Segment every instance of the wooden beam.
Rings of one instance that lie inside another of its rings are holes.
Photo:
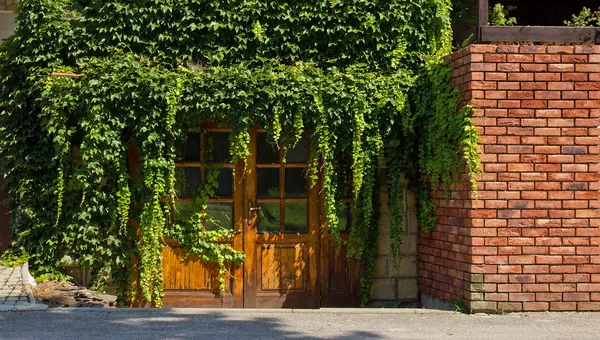
[[[483,41],[482,40],[482,28],[488,25],[489,17],[489,0],[478,0],[478,22],[476,32],[476,40],[479,42]]]
[[[572,27],[558,26],[485,26],[481,28],[481,42],[553,42],[576,43],[589,43],[600,44],[600,28]]]
[[[83,76],[82,74],[68,73],[56,72],[52,72],[51,75],[53,77],[67,77],[77,79],[82,77]]]

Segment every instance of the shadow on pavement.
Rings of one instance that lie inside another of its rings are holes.
[[[261,316],[245,313],[215,313],[186,314],[156,311],[87,311],[79,309],[72,311],[48,311],[40,313],[0,313],[0,339],[91,339],[251,339],[380,339],[378,334],[366,331],[350,330],[339,332],[327,332],[327,326],[333,322],[339,323],[339,319],[333,321],[326,315],[315,315],[312,323],[304,317],[300,320],[296,320],[296,315],[287,313],[280,316]],[[313,334],[319,330],[318,336]]]

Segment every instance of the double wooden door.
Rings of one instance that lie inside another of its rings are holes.
[[[169,242],[163,253],[163,263],[165,286],[164,306],[169,307],[308,308],[317,308],[321,306],[355,306],[359,303],[358,274],[357,266],[345,258],[345,250],[334,250],[331,237],[325,232],[322,216],[322,193],[319,185],[309,186],[308,169],[309,145],[304,140],[285,153],[267,142],[267,132],[256,128],[251,131],[250,154],[245,165],[227,163],[229,156],[229,130],[209,126],[203,133],[189,134],[178,163],[178,199],[175,209],[175,220],[189,218],[194,192],[210,169],[218,168],[218,186],[206,209],[207,217],[205,229],[232,228],[238,232],[229,244],[247,255],[243,265],[232,267],[226,279],[226,291],[222,295],[218,290],[218,278],[215,266],[203,263],[193,255],[183,262],[185,252],[177,243]]]

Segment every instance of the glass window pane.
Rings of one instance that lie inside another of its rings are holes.
[[[279,169],[262,169],[258,168],[257,171],[257,197],[262,198],[279,198],[280,196],[279,188],[280,186]]]
[[[338,212],[337,214],[339,222],[338,221],[339,225],[341,231],[349,231],[351,226],[351,222],[350,203],[346,202],[345,202],[339,207],[338,208]]]
[[[177,197],[184,198],[188,198],[193,197],[195,192],[200,184],[200,168],[176,168],[176,181],[175,185],[176,193]]]
[[[174,217],[175,223],[183,224],[184,223],[188,223],[190,220],[194,211],[192,202],[175,202],[174,213]]]
[[[288,150],[287,149],[286,160],[287,163],[308,163],[307,139],[302,139],[292,148]]]
[[[285,205],[285,229],[284,229],[286,233],[308,233],[308,224],[307,219],[308,213],[307,206],[307,202],[286,202]]]
[[[200,160],[200,135],[197,133],[190,133],[185,136],[185,143],[181,143],[178,147],[178,161],[199,162]]]
[[[289,168],[285,170],[285,197],[292,198],[307,197],[307,193],[306,168]]]
[[[220,168],[219,171],[219,176],[218,180],[219,184],[216,193],[216,197],[233,197],[233,172],[231,168]]]
[[[266,138],[267,134],[265,133],[257,133],[257,164],[271,164],[280,163],[280,157],[279,150],[276,145],[272,145],[268,143]]]
[[[205,230],[209,231],[221,229],[231,229],[233,225],[232,220],[232,210],[233,206],[232,203],[207,203],[206,214],[207,214],[206,221]]]
[[[258,212],[258,231],[265,233],[279,233],[280,229],[280,202],[274,203],[259,203],[260,210]]]
[[[212,162],[223,163],[229,163],[231,160],[230,153],[229,132],[210,132],[210,136],[212,139],[213,146],[212,155]]]

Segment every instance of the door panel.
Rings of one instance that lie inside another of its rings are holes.
[[[282,245],[274,244],[262,244],[260,249],[257,253],[257,263],[259,267],[257,271],[261,276],[259,288],[260,292],[293,292],[302,292],[306,290],[307,282],[307,273],[306,269],[307,257],[306,244],[286,244]]]
[[[325,236],[321,243],[322,255],[322,267],[320,272],[321,278],[321,307],[359,307],[361,302],[360,289],[360,267],[355,259],[347,258],[347,246],[341,246],[339,250],[335,248],[334,238],[330,236]],[[341,237],[347,240],[348,236],[345,232]]]
[[[285,152],[270,145],[263,130],[254,129],[251,134],[250,150],[251,154],[247,162],[246,185],[245,191],[249,217],[244,234],[245,249],[247,256],[244,266],[245,274],[244,307],[271,308],[283,307],[290,308],[318,308],[317,274],[318,258],[317,252],[318,238],[318,213],[315,198],[319,198],[315,187],[309,191],[307,178],[308,146],[306,142],[302,141],[288,153],[291,163],[284,162]]]
[[[199,186],[214,171],[218,171],[218,185],[207,205],[206,211],[205,230],[215,230],[221,228],[233,228],[239,232],[228,244],[238,251],[243,251],[242,219],[244,187],[243,182],[243,164],[228,164],[230,130],[219,128],[211,124],[203,124],[204,133],[188,133],[185,143],[181,145],[177,164],[177,198],[173,215],[175,222],[186,222],[191,217],[194,209],[193,198]],[[214,264],[206,264],[193,255],[185,259],[185,250],[172,240],[167,240],[167,246],[162,251],[163,263],[164,287],[165,294],[163,301],[165,307],[243,307],[243,266],[237,266],[230,269],[224,293],[219,292],[218,275],[218,267]]]
[[[194,255],[189,256],[185,261],[185,251],[174,242],[169,246],[164,248],[162,253],[163,259],[163,269],[165,296],[163,300],[165,307],[196,307],[200,305],[203,307],[228,307],[230,308],[235,306],[232,288],[235,284],[233,275],[226,282],[225,294],[219,292],[218,273],[218,269],[216,265],[212,264],[205,264]]]

